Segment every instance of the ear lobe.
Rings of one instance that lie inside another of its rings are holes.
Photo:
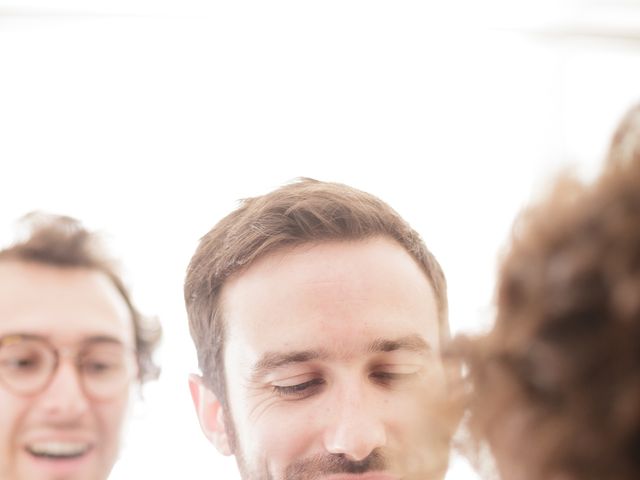
[[[222,455],[233,455],[230,445],[223,407],[217,398],[203,383],[202,377],[193,374],[189,376],[189,387],[201,428],[204,434]]]

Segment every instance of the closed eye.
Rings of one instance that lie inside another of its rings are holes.
[[[322,378],[315,378],[305,382],[292,385],[272,385],[273,391],[278,395],[284,397],[288,397],[292,399],[301,399],[309,397],[318,391],[325,382]]]
[[[402,383],[416,378],[419,374],[420,368],[404,369],[400,371],[377,370],[370,373],[369,377],[376,383],[385,386],[389,386]]]

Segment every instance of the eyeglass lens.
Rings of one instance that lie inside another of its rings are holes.
[[[31,338],[15,337],[0,341],[0,381],[17,394],[35,394],[46,387],[57,369],[58,361],[58,351],[45,340]],[[105,398],[116,394],[123,389],[132,377],[135,369],[131,353],[121,344],[110,342],[97,342],[88,344],[79,351],[76,358],[76,366],[85,391],[88,395],[100,398]]]

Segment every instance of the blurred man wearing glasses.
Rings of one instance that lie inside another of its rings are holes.
[[[161,333],[157,324],[141,316],[134,307],[112,261],[103,252],[96,237],[71,218],[33,214],[25,218],[30,230],[28,236],[0,252],[0,479],[105,480],[117,457],[121,429],[129,401],[131,387],[157,375],[157,369],[150,358]]]

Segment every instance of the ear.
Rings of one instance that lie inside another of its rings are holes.
[[[222,455],[233,455],[230,445],[223,407],[217,398],[203,383],[202,377],[193,374],[189,376],[189,387],[201,428],[204,434]]]

